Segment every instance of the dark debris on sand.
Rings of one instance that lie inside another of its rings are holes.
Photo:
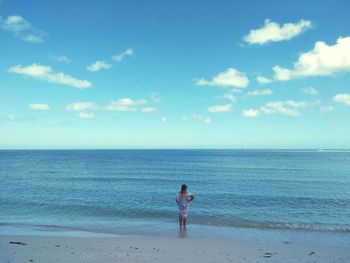
[[[28,245],[26,243],[22,242],[14,241],[10,241],[9,244],[13,244],[22,245]]]

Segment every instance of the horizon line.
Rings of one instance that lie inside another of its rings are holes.
[[[0,148],[0,151],[22,151],[29,150],[27,151],[34,150],[70,150],[228,150],[247,151],[262,150],[281,151],[285,150],[286,151],[298,151],[302,150],[307,151],[350,151],[350,148]]]

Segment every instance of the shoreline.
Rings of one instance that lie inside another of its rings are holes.
[[[193,224],[189,224],[186,231],[181,231],[176,223],[157,225],[155,224],[145,225],[132,228],[123,226],[112,228],[83,227],[82,224],[80,227],[59,225],[38,225],[15,223],[0,223],[0,236],[4,235],[11,236],[66,237],[89,237],[93,238],[116,237],[132,237],[136,236],[145,237],[175,238],[182,237],[192,239],[212,239],[230,241],[257,242],[280,243],[287,242],[302,245],[343,246],[349,246],[350,242],[350,233],[348,232],[310,230],[292,229],[294,230],[284,229],[264,229],[260,228],[204,226]]]
[[[279,243],[235,240],[182,238],[170,237],[148,236],[82,237],[5,235],[0,235],[0,256],[1,262],[78,262],[166,262],[170,263],[179,262],[282,262],[290,263],[295,262],[350,262],[350,246],[305,245],[288,242]]]

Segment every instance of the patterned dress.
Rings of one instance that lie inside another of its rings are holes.
[[[179,215],[184,216],[182,217],[187,217],[188,212],[189,204],[192,199],[193,195],[189,192],[188,191],[185,195],[181,195],[181,192],[178,192],[176,196],[176,200],[178,204],[179,211]]]

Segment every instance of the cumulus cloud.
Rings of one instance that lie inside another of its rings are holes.
[[[306,20],[302,19],[297,23],[286,23],[280,26],[278,23],[271,21],[267,19],[262,27],[258,29],[251,30],[249,34],[243,37],[244,41],[250,44],[254,44],[263,45],[270,42],[277,42],[282,41],[289,40],[299,35],[308,29],[312,27],[311,21]]]
[[[49,56],[51,59],[61,63],[68,63],[72,62],[72,60],[66,56],[61,56],[49,55]]]
[[[232,94],[230,93],[226,93],[221,97],[224,99],[230,100],[231,102],[235,102],[236,101],[236,97]]]
[[[94,102],[75,102],[70,104],[69,104],[64,108],[68,111],[76,111],[93,110],[98,109],[98,105]]]
[[[292,100],[288,100],[286,101],[281,101],[269,102],[265,104],[266,105],[262,107],[261,106],[260,111],[267,114],[271,114],[278,113],[283,114],[289,116],[296,117],[300,115],[301,114],[299,110],[299,109],[308,107],[312,105],[313,104],[309,104],[306,102],[299,102]]]
[[[34,63],[34,64],[24,67],[21,65],[17,65],[10,68],[7,70],[11,73],[19,74],[52,83],[66,85],[81,89],[92,87],[92,83],[86,80],[80,80],[66,74],[62,73],[58,73],[54,72],[50,66],[46,66]]]
[[[94,113],[86,112],[81,112],[76,115],[81,119],[93,119],[94,117]]]
[[[9,114],[4,116],[1,118],[3,121],[16,121],[17,119],[13,114]]]
[[[261,111],[268,114],[279,113],[286,115],[295,117],[300,115],[300,113],[299,111],[295,109],[287,108],[283,102],[270,102],[261,108]]]
[[[6,19],[2,20],[0,16],[0,27],[5,30],[8,31],[12,32],[18,37],[27,42],[32,43],[39,43],[43,42],[42,36],[43,34],[42,32],[36,29],[26,20],[21,16],[15,15],[11,16],[8,16]]]
[[[130,98],[123,98],[121,99],[115,100],[104,106],[99,106],[97,103],[89,101],[85,102],[76,102],[66,105],[65,108],[66,111],[80,111],[84,112],[94,110],[108,111],[127,112],[132,112],[151,113],[158,112],[156,108],[147,106],[147,101],[143,99],[134,100]]]
[[[213,123],[212,122],[212,121],[210,117],[194,114],[190,115],[183,115],[182,118],[183,120],[188,121],[193,120],[203,122],[209,124]]]
[[[216,76],[211,79],[213,80],[207,80],[203,78],[200,79],[196,81],[195,85],[202,86],[206,85],[211,86],[216,86],[230,88],[244,88],[248,86],[249,82],[249,80],[244,73],[242,73],[237,70],[233,68],[229,68],[225,71],[220,73]]]
[[[55,59],[59,62],[64,63],[70,63],[72,60],[65,56],[59,56]]]
[[[292,69],[284,68],[277,65],[273,67],[274,75],[274,79],[280,81],[286,81],[291,79],[307,77],[320,76],[328,76],[333,75],[339,72],[350,72],[350,37],[339,37],[336,44],[332,45],[328,45],[324,42],[320,41],[316,42],[312,50],[301,54],[298,59],[294,64]]]
[[[4,20],[2,22],[1,27],[6,30],[14,32],[19,32],[23,31],[28,30],[31,28],[31,24],[22,17],[20,16],[9,16]]]
[[[50,110],[50,108],[48,104],[29,104],[29,108],[33,110],[38,110],[45,111]]]
[[[97,72],[103,69],[107,70],[111,68],[113,66],[110,64],[105,63],[107,62],[101,61],[96,61],[96,62],[88,66],[87,69],[92,72]]]
[[[243,116],[248,117],[256,117],[263,113],[266,114],[275,114],[277,113],[289,116],[296,117],[300,115],[302,115],[301,114],[300,110],[316,105],[320,103],[320,101],[318,100],[312,102],[296,101],[292,100],[289,100],[285,101],[279,101],[269,102],[267,103],[263,106],[258,109],[249,109],[242,112]]]
[[[155,102],[155,103],[159,103],[161,100],[161,99],[160,95],[156,92],[152,92],[150,96],[151,100]]]
[[[257,77],[256,79],[259,84],[267,84],[272,82],[272,80],[266,77],[262,76],[257,76]]]
[[[308,87],[301,90],[301,91],[307,95],[314,96],[315,96],[319,94],[317,90],[313,87]]]
[[[247,93],[250,96],[271,96],[272,94],[272,90],[270,89],[260,89],[262,90],[256,89],[258,90],[254,90]]]
[[[230,112],[232,107],[232,104],[228,104],[224,105],[219,105],[208,107],[208,111],[212,113],[219,113],[226,112]]]
[[[260,112],[258,110],[252,109],[246,109],[248,110],[243,110],[242,114],[244,117],[251,118],[255,118],[259,116]]]
[[[320,112],[323,114],[333,111],[333,107],[331,106],[321,106],[320,108]]]
[[[350,106],[350,93],[340,93],[342,94],[337,94],[337,95],[333,97],[333,101],[339,103],[346,104],[344,105]]]
[[[23,116],[16,116],[12,114],[6,114],[8,115],[0,116],[0,120],[4,121],[5,122],[28,122],[35,121],[35,119]]]
[[[129,48],[127,50],[119,54],[112,57],[112,59],[118,62],[122,62],[123,61],[125,57],[132,56],[134,56],[134,52],[133,49]]]
[[[105,109],[110,111],[129,112],[138,111],[140,106],[144,105],[148,102],[147,101],[143,99],[135,100],[128,98],[123,98],[121,99],[115,100],[113,101],[105,107]]]
[[[43,39],[39,36],[31,34],[27,34],[29,35],[25,35],[21,38],[25,41],[31,43],[39,43],[43,42]]]
[[[285,101],[285,104],[294,108],[306,108],[315,104],[317,104],[320,102],[318,101],[317,101],[310,103],[302,101],[298,102],[293,100],[289,100]]]

